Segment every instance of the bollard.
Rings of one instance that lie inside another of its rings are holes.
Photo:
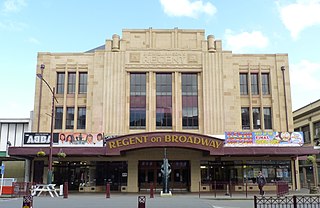
[[[63,196],[63,185],[60,185],[59,188],[59,196]]]
[[[27,196],[23,196],[23,201],[22,208],[32,208],[33,206],[33,196],[29,195]]]
[[[68,182],[64,182],[63,189],[63,198],[66,198],[64,199],[68,198]]]
[[[138,196],[138,208],[145,208],[146,206],[146,197],[144,196]]]
[[[150,189],[150,198],[154,198],[154,189],[153,191],[154,188],[152,183],[151,182]]]
[[[110,198],[110,183],[107,183],[106,186],[106,198]]]

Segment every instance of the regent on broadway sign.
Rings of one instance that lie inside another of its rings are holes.
[[[222,149],[224,142],[223,140],[208,136],[204,135],[187,133],[177,132],[152,132],[150,133],[133,134],[107,139],[106,142],[106,151],[107,155],[120,155],[120,152],[123,151],[135,149],[155,147],[175,147],[196,149],[208,151],[212,154],[217,154],[222,153],[221,149]]]

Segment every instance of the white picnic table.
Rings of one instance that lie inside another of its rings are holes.
[[[31,195],[34,196],[39,196],[42,194],[40,193],[44,193],[48,192],[49,193],[51,197],[59,197],[59,196],[55,188],[55,185],[57,184],[36,184],[31,187]]]

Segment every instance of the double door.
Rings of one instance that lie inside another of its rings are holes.
[[[161,171],[161,166],[163,163],[163,161],[139,161],[139,173],[138,180],[140,192],[141,191],[149,189],[151,185],[157,190],[162,190],[163,186],[163,177]],[[169,161],[171,168],[171,172],[168,179],[169,185],[170,190],[188,191],[190,186],[190,166],[189,161]]]

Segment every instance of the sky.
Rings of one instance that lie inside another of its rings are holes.
[[[291,88],[292,106],[295,110],[320,99],[320,0],[177,0],[119,0],[115,1],[89,0],[0,0],[0,99],[0,118],[28,118],[33,108],[34,102],[37,56],[37,52],[84,52],[104,44],[106,39],[112,39],[113,33],[122,36],[122,29],[147,29],[151,27],[155,29],[172,29],[176,27],[180,29],[205,29],[206,35],[214,35],[216,39],[222,40],[223,50],[230,50],[234,53],[264,54],[287,53],[289,58],[289,68]]]

